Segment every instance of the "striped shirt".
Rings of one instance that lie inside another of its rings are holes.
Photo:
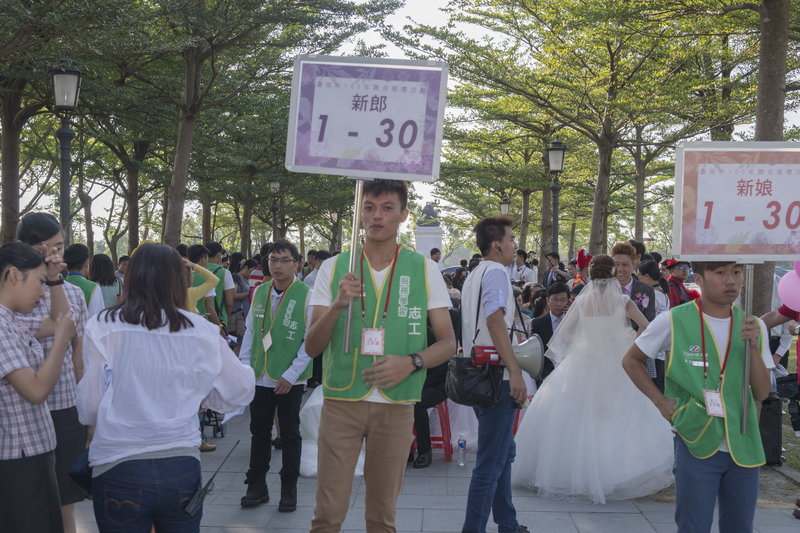
[[[18,321],[11,310],[0,304],[0,383],[0,456],[0,460],[10,460],[42,454],[55,449],[56,439],[53,423],[46,402],[41,404],[33,404],[24,399],[6,379],[7,375],[17,370],[25,368],[38,369],[44,360],[41,344],[34,337],[32,332]]]

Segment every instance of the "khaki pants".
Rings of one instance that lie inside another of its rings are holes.
[[[353,475],[363,440],[366,437],[366,448],[364,474],[366,486],[365,503],[366,528],[368,533],[395,533],[396,501],[402,487],[409,450],[413,423],[413,405],[384,404],[364,401],[353,402],[324,399],[318,441],[318,479],[315,510],[310,533],[338,533],[349,509]]]

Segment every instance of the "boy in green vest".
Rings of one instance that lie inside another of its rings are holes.
[[[366,531],[395,532],[396,503],[403,481],[413,424],[413,403],[420,401],[426,368],[438,366],[454,355],[456,346],[449,313],[450,299],[438,268],[430,259],[397,244],[398,227],[407,217],[407,185],[401,181],[375,180],[365,183],[361,216],[365,233],[365,245],[326,260],[319,269],[311,299],[312,316],[306,338],[306,353],[317,355],[323,352],[323,383],[324,397],[318,441],[318,478],[315,510],[311,528],[314,533],[339,533],[349,507],[352,479],[362,443],[366,440],[364,475],[366,484],[365,509]],[[343,346],[346,318],[350,302],[353,302],[349,349]],[[426,327],[429,323],[437,341],[427,347]],[[357,254],[355,272],[349,272],[350,253]]]
[[[246,329],[239,356],[243,362],[252,366],[256,375],[256,392],[250,407],[251,450],[249,467],[245,482],[248,486],[247,493],[241,500],[242,507],[252,507],[269,501],[266,478],[271,456],[271,436],[274,416],[277,409],[282,441],[281,497],[278,508],[279,512],[293,512],[297,504],[297,484],[301,459],[301,439],[299,425],[299,415],[305,382],[311,374],[310,359],[305,350],[304,339],[310,288],[301,281],[295,280],[296,265],[299,259],[297,247],[285,240],[278,240],[271,247],[268,258],[272,280],[258,286],[254,292],[250,311],[246,319]]]
[[[64,280],[80,288],[84,295],[89,317],[93,316],[104,309],[105,305],[100,288],[97,284],[88,279],[90,252],[87,246],[77,243],[67,247],[64,253],[64,260],[67,266],[68,274]]]
[[[235,285],[231,274],[229,270],[220,264],[225,252],[222,246],[219,242],[209,242],[204,245],[209,253],[208,263],[206,268],[217,276],[219,281],[215,291],[213,302],[215,312],[218,319],[218,324],[227,325],[229,313],[233,305],[233,297],[235,290]]]
[[[733,262],[701,262],[692,264],[702,294],[701,299],[685,303],[657,316],[624,356],[623,366],[635,384],[673,425],[675,436],[676,521],[679,533],[708,533],[712,526],[715,502],[719,500],[719,531],[726,532],[751,532],[757,499],[760,467],[765,461],[758,423],[757,403],[766,398],[770,387],[769,368],[774,367],[768,345],[766,327],[760,319],[745,316],[740,309],[732,305],[739,295],[743,282],[743,267]],[[648,376],[644,363],[647,357],[655,358],[659,352],[667,352],[664,395],[659,391]],[[745,374],[744,361],[745,341],[750,345],[750,375],[748,397],[748,432],[740,433],[743,410],[741,393]]]

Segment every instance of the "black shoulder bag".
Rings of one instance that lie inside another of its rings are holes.
[[[479,332],[478,325],[482,293],[482,279],[478,299],[472,352],[469,357],[465,357],[461,351],[448,362],[448,372],[445,385],[447,396],[455,402],[465,406],[482,407],[490,407],[496,405],[501,400],[501,389],[504,367],[497,365],[486,364],[478,366],[473,364],[475,353],[474,344]],[[458,341],[463,345],[463,338]]]

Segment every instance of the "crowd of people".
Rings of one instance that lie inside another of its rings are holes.
[[[483,219],[474,227],[477,253],[450,274],[441,274],[441,250],[422,255],[396,243],[400,225],[408,217],[406,183],[374,179],[363,187],[363,245],[337,254],[312,250],[303,258],[295,244],[283,239],[264,245],[253,258],[226,251],[220,242],[176,246],[145,242],[116,262],[77,243],[65,247],[62,229],[53,215],[33,212],[21,217],[16,242],[0,247],[0,372],[0,396],[0,530],[12,532],[75,532],[75,506],[91,492],[99,531],[198,531],[203,507],[186,512],[187,502],[202,497],[199,453],[215,451],[202,430],[208,421],[249,406],[251,439],[241,507],[254,507],[271,501],[266,481],[274,448],[281,448],[279,512],[295,512],[302,451],[301,408],[307,391],[319,387],[323,396],[317,441],[317,492],[311,532],[339,532],[349,509],[351,480],[364,447],[365,517],[368,532],[395,531],[396,505],[407,467],[426,468],[433,462],[427,410],[444,401],[449,359],[476,346],[492,346],[504,368],[500,402],[474,409],[479,433],[462,531],[484,533],[491,515],[500,532],[528,532],[517,520],[511,486],[524,487],[552,497],[585,498],[598,503],[648,495],[676,482],[676,522],[681,533],[709,531],[718,501],[720,531],[751,531],[758,489],[758,468],[764,461],[756,405],[770,393],[770,371],[782,364],[800,312],[781,305],[760,319],[745,317],[736,304],[744,278],[737,263],[688,263],[649,252],[636,240],[614,243],[608,255],[580,252],[565,264],[556,252],[548,253],[541,269],[534,253],[517,248],[511,218],[500,216]],[[544,369],[534,382],[524,376],[512,348],[536,334],[546,353]],[[740,390],[749,375],[748,433],[737,431],[743,412]],[[77,482],[70,470],[91,468],[91,487]],[[743,364],[746,342],[753,354],[747,374]],[[530,403],[515,435],[517,411]],[[686,285],[692,272],[697,289]]]

